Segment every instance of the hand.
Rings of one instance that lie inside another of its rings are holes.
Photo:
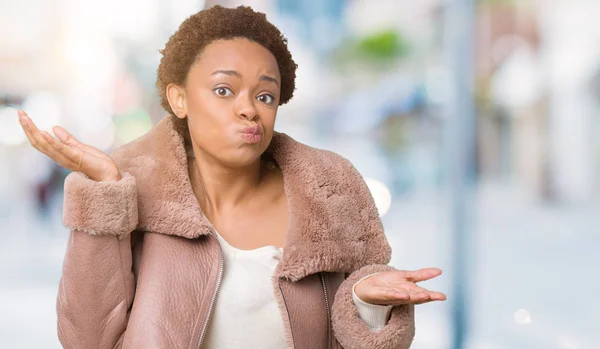
[[[357,296],[366,303],[382,305],[420,304],[432,301],[441,301],[446,300],[446,296],[442,293],[429,291],[416,285],[417,282],[428,280],[438,276],[443,272],[439,269],[435,268],[426,268],[414,271],[395,270],[378,273],[363,280],[355,286],[354,290]]]
[[[59,165],[72,171],[79,171],[84,173],[91,179],[97,181],[113,180],[118,181],[121,177],[118,167],[111,157],[95,147],[81,143],[62,127],[56,126],[52,129],[58,140],[47,132],[39,130],[36,126],[23,110],[18,111],[19,120],[32,146],[55,161]]]

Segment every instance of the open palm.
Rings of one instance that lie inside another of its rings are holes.
[[[95,147],[82,143],[76,139],[68,132],[63,128],[55,125],[52,129],[58,140],[45,131],[39,130],[33,122],[23,110],[18,111],[19,120],[31,145],[38,150],[49,157],[61,166],[70,170],[83,172],[91,179],[96,181],[117,180],[121,178],[119,170],[113,159],[108,155]]]
[[[386,305],[420,304],[432,301],[442,301],[447,298],[443,293],[431,291],[421,287],[416,284],[418,282],[428,280],[438,276],[443,272],[437,268],[426,268],[414,271],[397,270],[381,272],[371,276],[363,280],[356,286],[354,290],[357,296],[363,301],[371,304]]]

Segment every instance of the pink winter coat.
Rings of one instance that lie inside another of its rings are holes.
[[[78,172],[71,173],[65,181],[64,224],[71,230],[60,283],[57,305],[59,339],[65,348],[89,349],[98,348],[199,348],[206,332],[222,275],[222,252],[211,225],[202,212],[190,185],[186,144],[171,115],[167,116],[144,136],[117,149],[112,155],[124,177],[118,182],[94,182]],[[362,277],[375,272],[394,269],[388,265],[391,251],[371,195],[363,179],[349,161],[334,153],[304,145],[281,133],[275,133],[268,152],[282,169],[290,216],[289,226],[281,259],[272,278],[273,288],[284,324],[288,348],[408,349],[414,336],[414,306],[394,306],[388,325],[374,334],[359,317],[352,298],[351,287]]]

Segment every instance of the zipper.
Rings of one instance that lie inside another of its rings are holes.
[[[281,278],[277,278],[278,282],[278,286],[280,294],[282,298],[284,306],[285,306],[286,314],[288,316],[288,320],[290,324],[289,326],[289,330],[291,337],[292,344],[292,348],[296,348],[295,343],[293,333],[291,326],[291,321],[289,318],[289,311],[282,288],[281,287]]]
[[[328,343],[328,349],[331,349],[331,317],[329,304],[326,285],[325,281],[325,277],[321,271],[320,276],[322,283],[324,295],[327,314],[327,327],[328,333],[327,337]]]
[[[207,319],[201,333],[201,335],[198,346],[198,349],[201,349],[202,344],[205,337],[207,328],[211,318],[212,312],[213,314],[216,299],[221,282],[223,272],[224,260],[222,248],[217,236],[214,235],[213,230],[208,234],[216,240],[219,247],[220,257],[219,273],[217,283],[211,302]]]

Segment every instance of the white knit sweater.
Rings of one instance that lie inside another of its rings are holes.
[[[250,349],[279,349],[286,348],[286,342],[284,334],[284,327],[272,288],[271,278],[282,254],[282,250],[274,246],[266,246],[251,250],[241,250],[229,245],[226,240],[218,236],[224,255],[224,270],[219,292],[203,347],[207,349],[245,348]],[[353,294],[354,300],[360,316],[373,331],[379,330],[386,324],[392,307],[374,305],[366,303]]]

